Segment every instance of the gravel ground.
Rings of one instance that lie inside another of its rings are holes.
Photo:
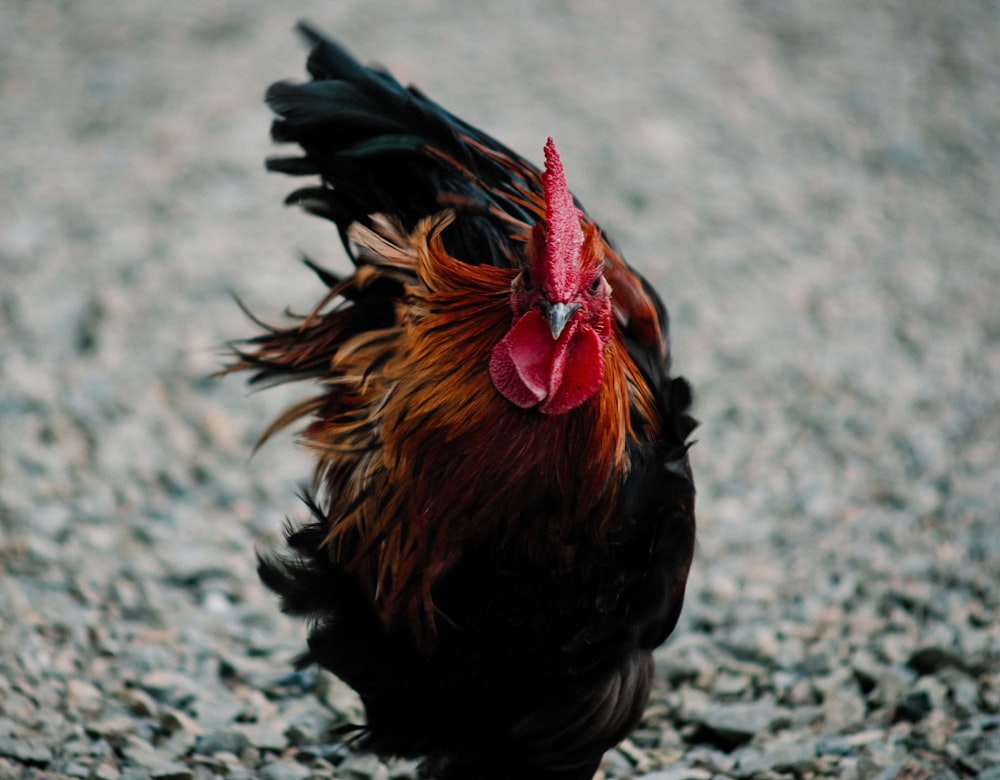
[[[247,459],[256,436],[296,390],[247,395],[238,379],[212,380],[225,341],[252,331],[229,297],[233,290],[265,316],[311,305],[319,287],[294,256],[301,249],[330,265],[344,262],[332,228],[279,205],[292,182],[263,174],[269,117],[260,97],[270,80],[302,75],[303,51],[289,29],[303,15],[537,160],[547,134],[557,138],[572,187],[664,294],[673,312],[676,365],[696,386],[701,539],[684,619],[659,658],[660,683],[641,729],[604,763],[606,778],[1000,778],[1000,7],[994,2],[655,2],[627,11],[593,0],[544,4],[425,0],[404,13],[379,2],[59,2],[7,0],[0,7],[0,541],[0,778],[411,778],[410,764],[384,765],[322,742],[323,729],[358,714],[353,695],[329,675],[289,672],[304,629],[281,615],[254,575],[253,548],[275,543],[283,515],[302,516],[294,491],[310,470],[286,435]]]

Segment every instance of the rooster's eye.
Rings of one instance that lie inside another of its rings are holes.
[[[592,295],[598,294],[603,278],[599,273],[595,278],[591,284],[588,292]]]

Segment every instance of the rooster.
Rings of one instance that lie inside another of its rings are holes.
[[[249,369],[252,383],[312,380],[319,393],[287,409],[261,436],[304,419],[303,442],[316,456],[314,487],[306,496],[311,521],[286,530],[287,550],[260,557],[259,576],[280,598],[284,612],[307,619],[312,627],[300,665],[320,664],[359,693],[367,717],[353,737],[361,748],[386,756],[421,758],[421,777],[443,780],[588,780],[606,752],[639,723],[653,681],[652,651],[674,630],[695,545],[694,488],[688,458],[689,384],[670,375],[667,311],[657,295],[571,196],[556,147],[547,141],[544,171],[380,69],[364,67],[336,43],[304,23],[299,27],[311,47],[308,84],[276,83],[267,90],[275,142],[297,144],[303,154],[267,160],[270,171],[320,178],[286,200],[335,223],[355,269],[342,277],[305,260],[328,289],[312,313],[235,344],[231,371]]]

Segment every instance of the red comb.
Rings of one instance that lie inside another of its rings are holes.
[[[544,147],[546,166],[542,177],[546,210],[547,235],[546,240],[546,261],[544,265],[542,284],[546,293],[553,302],[566,301],[577,289],[580,279],[580,262],[579,257],[584,238],[580,220],[582,214],[575,204],[566,183],[563,167],[551,137]]]

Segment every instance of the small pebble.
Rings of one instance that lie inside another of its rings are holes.
[[[206,756],[213,756],[220,753],[239,755],[247,747],[252,743],[244,731],[236,730],[218,730],[199,736],[195,742],[194,748],[196,753]]]
[[[309,768],[293,761],[285,760],[265,763],[259,770],[259,777],[263,780],[305,780],[309,777],[311,773]]]

